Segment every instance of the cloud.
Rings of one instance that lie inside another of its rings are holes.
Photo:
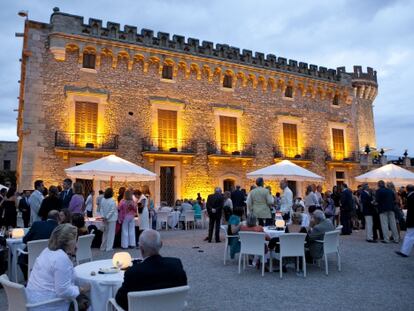
[[[20,66],[21,38],[14,38],[14,33],[22,31],[24,21],[15,13],[21,9],[27,9],[31,19],[48,22],[53,6],[59,6],[62,11],[84,16],[86,21],[91,17],[125,24],[167,32],[219,43],[226,43],[240,48],[272,54],[331,68],[346,66],[349,72],[353,65],[371,66],[378,71],[379,91],[374,107],[378,145],[393,148],[398,155],[406,148],[414,149],[412,141],[407,133],[414,132],[414,109],[412,109],[414,70],[414,22],[412,15],[414,11],[414,1],[402,0],[329,0],[301,1],[297,0],[283,1],[258,0],[254,1],[230,1],[212,0],[206,1],[176,0],[133,1],[119,0],[115,2],[111,0],[90,1],[78,0],[69,1],[59,0],[48,0],[38,1],[22,0],[18,1],[6,0],[6,4],[2,3],[0,18],[2,48],[0,52],[0,103],[0,137],[14,137],[14,130],[7,129],[15,125],[13,109],[17,106],[18,85]]]

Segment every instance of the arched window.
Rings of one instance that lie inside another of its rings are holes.
[[[95,54],[94,54],[90,52],[84,52],[83,55],[83,68],[95,69],[96,58]]]
[[[230,178],[227,178],[223,180],[223,191],[230,191],[230,192],[234,190],[235,188],[235,180]]]
[[[227,74],[224,76],[223,83],[223,87],[226,88],[232,88],[233,77],[229,74]]]
[[[292,86],[287,86],[285,90],[285,92],[284,96],[288,98],[293,98],[293,90]]]
[[[162,74],[162,78],[165,79],[171,79],[169,80],[173,79],[173,67],[174,66],[165,64],[163,65]]]

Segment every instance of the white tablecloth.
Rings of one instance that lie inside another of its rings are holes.
[[[22,272],[18,266],[17,263],[17,249],[24,249],[26,245],[22,242],[22,238],[15,239],[11,238],[5,239],[9,249],[8,258],[8,276],[11,281],[15,282],[19,282],[24,280],[24,278]],[[16,270],[17,272],[17,277],[16,279],[15,272]]]
[[[281,235],[285,234],[284,230],[281,230],[269,229],[269,227],[264,227],[264,232],[272,238],[280,237]]]
[[[102,220],[98,220],[94,217],[90,217],[92,218],[85,218],[85,225],[87,228],[91,225],[97,226],[98,230],[103,231],[103,229],[104,225]],[[135,217],[135,226],[138,226],[139,222],[138,221],[138,217]]]
[[[168,216],[168,223],[169,227],[174,228],[176,227],[179,221],[180,215],[181,213],[178,211],[171,211],[169,215]]]
[[[75,282],[77,285],[81,285],[85,283],[89,283],[91,287],[90,294],[91,304],[92,310],[97,311],[106,310],[107,301],[115,296],[117,291],[122,284],[124,277],[124,271],[112,274],[99,274],[98,272],[100,268],[107,268],[112,267],[112,258],[107,260],[102,260],[90,262],[79,265],[74,268]],[[94,275],[90,275],[93,270],[96,274]]]

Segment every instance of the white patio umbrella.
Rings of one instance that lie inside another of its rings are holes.
[[[66,169],[64,170],[68,176],[72,178],[90,179],[97,180],[105,180],[114,181],[132,182],[143,181],[152,181],[156,179],[156,174],[137,165],[114,155],[110,155],[99,159]]]
[[[398,184],[403,184],[414,183],[414,173],[408,170],[393,164],[388,164],[356,177],[355,176],[355,180],[359,182],[378,182],[379,180],[383,180],[387,182],[392,182]]]
[[[295,164],[288,160],[284,160],[280,162],[249,173],[247,175],[248,178],[254,179],[260,177],[269,180],[279,180],[284,179],[296,181],[322,181],[324,178],[314,173]]]

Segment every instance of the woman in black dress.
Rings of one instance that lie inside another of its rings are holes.
[[[16,189],[12,187],[8,189],[8,191],[5,198],[2,203],[0,207],[1,226],[5,226],[6,228],[11,227],[15,228],[16,226],[17,228],[17,220],[16,199],[15,195],[16,193]]]

